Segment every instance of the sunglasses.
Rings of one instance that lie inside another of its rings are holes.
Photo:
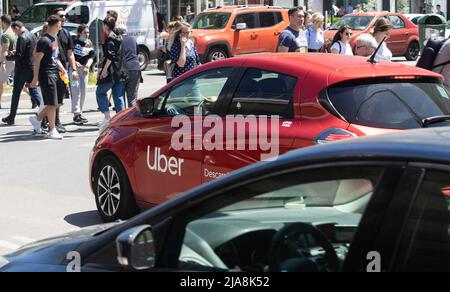
[[[348,32],[344,34],[347,36],[352,36],[353,34]]]

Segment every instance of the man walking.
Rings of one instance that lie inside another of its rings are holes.
[[[13,71],[14,67],[14,60],[12,56],[16,46],[16,42],[17,38],[11,28],[11,23],[12,23],[10,15],[2,15],[1,18],[1,25],[3,32],[1,37],[2,51],[1,55],[0,78],[0,109],[1,107],[1,100],[3,93],[5,80],[6,82]]]
[[[122,51],[121,60],[122,66],[126,67],[127,73],[127,78],[125,82],[125,92],[127,97],[128,107],[133,107],[137,98],[141,76],[140,66],[138,57],[139,53],[139,48],[136,39],[132,36],[127,35],[127,27],[125,24],[121,24],[116,27],[116,33],[123,36],[122,45]]]
[[[439,5],[436,5],[436,10],[435,14],[436,14],[440,15],[446,19],[447,19],[447,18],[444,12],[442,11],[441,10],[441,5],[437,4]]]
[[[17,21],[11,24],[12,29],[17,36],[17,41],[16,50],[14,54],[15,66],[14,83],[11,104],[11,108],[9,116],[2,119],[2,122],[10,125],[14,125],[14,123],[21,93],[26,83],[31,83],[33,79],[33,75],[34,57],[33,53],[36,45],[36,37],[25,28],[22,22]],[[41,106],[43,102],[41,96],[36,88],[29,88],[29,92],[32,99],[37,105]]]
[[[298,7],[289,10],[288,12],[290,24],[280,35],[278,42],[277,52],[299,52],[306,53],[308,49],[308,44],[306,35],[306,31],[304,29],[304,25],[305,15],[303,11]]]
[[[66,87],[59,75],[59,71],[67,73],[59,60],[59,48],[57,35],[61,28],[61,20],[58,16],[52,15],[47,19],[48,27],[48,32],[37,42],[36,49],[34,67],[34,77],[30,88],[36,88],[39,82],[45,106],[45,108],[36,116],[29,117],[35,131],[38,135],[42,133],[41,122],[47,116],[49,123],[49,132],[47,138],[61,140],[63,137],[56,128],[55,119],[56,121],[56,111],[62,104]]]
[[[77,66],[73,52],[74,46],[73,40],[68,31],[63,27],[66,18],[65,13],[63,8],[58,8],[53,11],[53,15],[60,17],[61,21],[61,28],[57,35],[58,39],[59,51],[59,59],[61,63],[67,72],[71,75],[66,77],[71,81],[74,80],[78,80]],[[60,120],[59,107],[56,112],[56,127],[60,133],[65,133],[66,131]],[[66,85],[64,92],[64,98],[70,96]],[[70,71],[68,66],[69,64],[71,69]]]

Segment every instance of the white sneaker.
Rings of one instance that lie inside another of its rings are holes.
[[[103,131],[104,130],[108,127],[110,123],[109,120],[105,119],[100,123],[98,124],[99,130],[99,131]]]
[[[47,136],[47,138],[55,140],[62,140],[63,138],[63,137],[56,129],[55,127],[54,129],[49,132]]]
[[[38,121],[36,116],[33,116],[29,117],[29,120],[33,127],[35,133],[38,134],[42,134],[43,131],[41,127],[41,123]]]

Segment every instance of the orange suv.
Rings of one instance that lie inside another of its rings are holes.
[[[223,59],[234,56],[254,53],[271,52],[275,52],[279,35],[289,24],[289,22],[287,10],[280,7],[264,6],[227,6],[208,9],[198,15],[194,20],[192,26],[196,47],[201,59],[202,63]]]

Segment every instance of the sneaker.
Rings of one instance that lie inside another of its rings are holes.
[[[59,123],[59,124],[56,125],[56,128],[59,133],[66,133],[67,131],[66,129],[63,125]]]
[[[33,127],[35,133],[38,134],[42,134],[43,131],[41,127],[41,123],[38,121],[36,116],[33,116],[29,117],[29,120]]]
[[[2,119],[1,121],[6,124],[11,126],[12,125],[16,124],[15,123],[15,121],[10,119],[7,117],[6,118],[2,118]]]
[[[54,129],[49,132],[47,136],[47,138],[55,140],[62,140],[63,138],[63,137],[58,131],[55,127]]]
[[[108,127],[110,122],[108,121],[110,120],[104,119],[103,121],[98,124],[99,130],[99,131],[103,131],[104,130]]]
[[[74,116],[73,121],[74,124],[77,125],[83,125],[83,121],[82,120],[81,115],[76,115],[78,116]]]
[[[80,116],[81,118],[81,122],[82,120],[83,124],[87,124],[88,122],[88,120],[84,117],[82,115]]]

